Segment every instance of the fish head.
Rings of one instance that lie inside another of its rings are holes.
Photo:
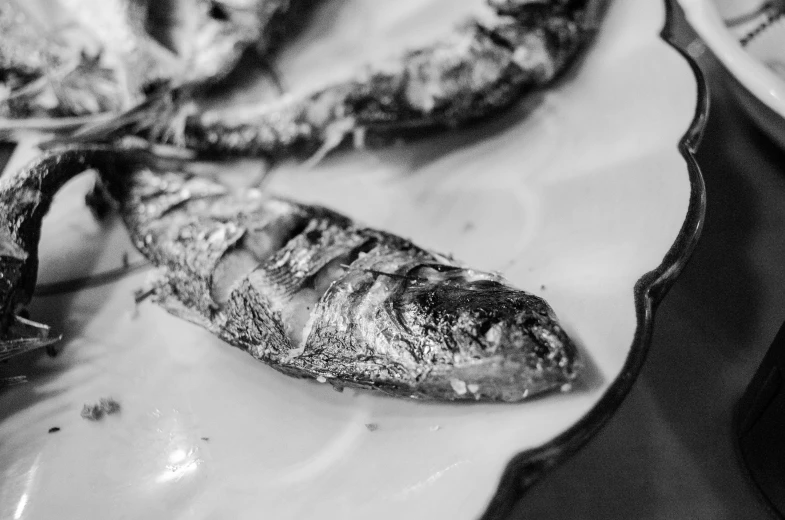
[[[538,296],[512,287],[500,275],[439,264],[424,264],[408,271],[406,287],[397,294],[396,310],[403,327],[414,336],[426,336],[432,349],[442,359],[428,375],[433,384],[439,385],[461,397],[490,398],[514,401],[566,384],[574,377],[576,348],[558,323],[550,306]]]

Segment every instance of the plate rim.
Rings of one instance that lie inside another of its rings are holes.
[[[677,0],[681,7],[690,26],[697,34],[703,43],[719,61],[727,72],[740,84],[758,100],[781,117],[785,119],[785,83],[781,78],[743,48],[722,23],[719,11],[712,0]]]
[[[676,0],[662,0],[665,5],[665,23],[658,36],[688,63],[695,78],[697,93],[696,106],[692,121],[678,143],[678,150],[686,163],[690,187],[690,193],[686,216],[678,234],[659,266],[641,276],[634,286],[634,298],[636,317],[636,327],[629,352],[620,373],[593,407],[569,428],[544,445],[515,454],[505,467],[496,490],[480,519],[487,520],[507,518],[517,502],[550,471],[583,448],[602,428],[626,398],[645,362],[651,343],[656,308],[689,260],[702,232],[706,208],[706,192],[704,180],[695,155],[706,125],[709,111],[709,96],[707,82],[696,60],[678,44],[674,33]]]

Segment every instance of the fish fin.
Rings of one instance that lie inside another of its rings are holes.
[[[152,140],[156,142],[167,143],[179,148],[185,148],[187,145],[185,135],[185,129],[188,118],[196,113],[197,109],[194,103],[187,102],[171,107],[171,113],[165,115],[163,119],[164,123],[156,122],[152,132]]]
[[[14,320],[6,334],[6,337],[0,340],[0,361],[2,361],[29,351],[50,346],[62,339],[62,335],[56,334],[52,334],[49,326],[26,319],[15,315]]]
[[[289,90],[283,82],[282,75],[275,64],[270,59],[268,56],[259,56],[259,63],[265,74],[269,79],[279,96],[285,96]]]
[[[355,135],[359,130],[356,126],[356,121],[352,118],[344,118],[332,123],[325,129],[323,143],[315,153],[302,164],[305,169],[311,169],[317,165],[332,151],[342,144],[348,135]]]
[[[115,113],[132,105],[134,101],[133,97],[119,84],[112,70],[102,65],[100,56],[91,57],[83,54],[74,67],[59,71],[54,71],[47,76],[50,87],[58,101],[61,109],[69,113],[80,114]]]
[[[255,188],[260,190],[266,187],[269,183],[273,176],[273,166],[272,162],[268,160],[262,163],[258,172],[252,179],[248,184],[248,188],[249,187]]]
[[[39,147],[44,150],[66,145],[76,145],[90,143],[104,143],[118,140],[128,134],[138,118],[147,110],[146,103],[144,103],[122,114],[112,116],[106,119],[85,124],[77,128],[74,132],[39,143]]]
[[[145,101],[127,111],[105,120],[85,125],[68,135],[52,140],[56,144],[75,144],[91,142],[105,142],[116,141],[127,136],[143,134],[147,137],[148,141],[168,143],[181,147],[185,145],[185,121],[196,109],[190,101],[191,96],[180,89],[163,89],[158,92],[150,95]]]
[[[144,128],[152,128],[155,124],[155,118],[161,113],[169,112],[169,105],[174,103],[171,92],[165,92],[151,97],[145,101],[127,111],[116,116],[109,120],[80,128],[67,138],[80,142],[103,141],[112,141],[131,133],[135,133]]]
[[[108,216],[113,210],[115,204],[104,183],[102,183],[100,177],[96,176],[91,189],[85,194],[85,203],[92,214],[93,218],[99,221],[105,221]]]

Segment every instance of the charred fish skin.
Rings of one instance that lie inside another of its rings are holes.
[[[124,221],[137,248],[160,269],[152,297],[169,312],[203,326],[227,342],[288,375],[332,383],[336,388],[349,387],[380,390],[394,396],[453,401],[516,401],[568,387],[580,369],[577,352],[544,299],[512,287],[498,275],[472,270],[391,234],[361,226],[332,210],[267,196],[255,190],[238,193],[208,179],[141,167],[126,175],[104,178],[110,191],[119,202]]]
[[[325,153],[353,135],[360,144],[366,133],[380,136],[382,141],[402,135],[413,130],[454,128],[497,113],[532,91],[549,85],[564,73],[596,31],[606,0],[488,0],[490,11],[485,18],[468,21],[441,40],[427,47],[410,51],[380,64],[371,64],[354,77],[301,97],[286,98],[261,106],[190,114],[182,124],[153,117],[162,107],[177,102],[164,99],[134,114],[107,136],[105,127],[77,132],[75,139],[108,139],[136,133],[151,141],[184,146],[207,155],[239,154],[278,157],[301,154]],[[179,113],[169,105],[168,112]]]

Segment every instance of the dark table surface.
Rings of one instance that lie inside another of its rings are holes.
[[[653,339],[645,366],[624,403],[600,433],[584,449],[532,489],[518,504],[516,518],[559,519],[750,519],[771,518],[737,457],[733,438],[732,419],[735,406],[785,318],[785,155],[747,117],[725,84],[724,71],[711,53],[705,52],[697,58],[709,86],[711,105],[707,126],[697,156],[708,192],[704,231],[690,261],[657,310]]]

